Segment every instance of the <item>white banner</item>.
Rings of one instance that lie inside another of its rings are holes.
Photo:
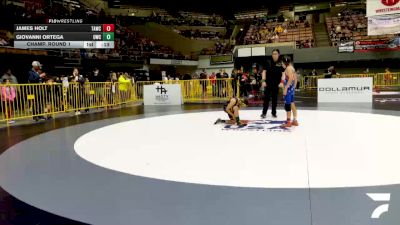
[[[353,103],[359,103],[372,102],[373,78],[336,78],[334,79],[318,79],[318,102]]]
[[[400,14],[394,14],[392,15],[374,16],[368,18],[368,35],[381,35],[392,34],[396,34],[400,33]]]
[[[338,52],[341,53],[350,53],[354,52],[354,41],[348,41],[344,42],[340,42],[338,45]]]
[[[380,15],[384,15],[400,13],[400,0],[367,0],[367,17]]]
[[[144,101],[144,105],[181,105],[182,103],[182,99],[181,86],[178,84],[165,84],[161,85],[155,84],[153,85],[144,85],[144,97],[143,95]]]
[[[178,65],[187,66],[198,66],[198,61],[188,60],[182,60],[166,59],[150,58],[150,64],[153,65],[175,65],[180,66]]]

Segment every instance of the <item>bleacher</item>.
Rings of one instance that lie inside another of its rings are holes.
[[[291,21],[280,22],[274,21],[269,21],[267,22],[263,22],[256,24],[252,24],[248,30],[244,39],[244,44],[261,44],[283,42],[296,42],[297,47],[314,47],[314,35],[313,31],[312,26],[309,22]]]

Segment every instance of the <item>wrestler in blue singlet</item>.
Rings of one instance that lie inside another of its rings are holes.
[[[293,84],[290,84],[289,88],[288,88],[286,96],[284,96],[284,98],[285,104],[289,104],[293,103],[295,99],[294,100],[295,94],[295,88],[294,79],[292,83]],[[286,86],[289,80],[289,76],[285,73],[285,77],[284,84]]]

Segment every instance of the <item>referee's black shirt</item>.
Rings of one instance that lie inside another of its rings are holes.
[[[282,62],[278,61],[279,62],[270,62],[265,69],[266,69],[266,80],[267,86],[278,87],[279,83],[280,84],[282,76],[283,71],[284,73],[284,69],[282,66]]]

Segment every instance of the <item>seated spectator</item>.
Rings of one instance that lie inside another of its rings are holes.
[[[5,39],[1,38],[0,39],[0,46],[8,46],[9,44]]]
[[[341,26],[338,25],[336,28],[336,33],[340,33],[342,30]]]
[[[305,26],[306,28],[310,27],[310,23],[306,20],[305,22]]]
[[[283,30],[282,25],[281,27],[280,25],[275,28],[275,33],[278,33],[279,34],[283,32]]]

